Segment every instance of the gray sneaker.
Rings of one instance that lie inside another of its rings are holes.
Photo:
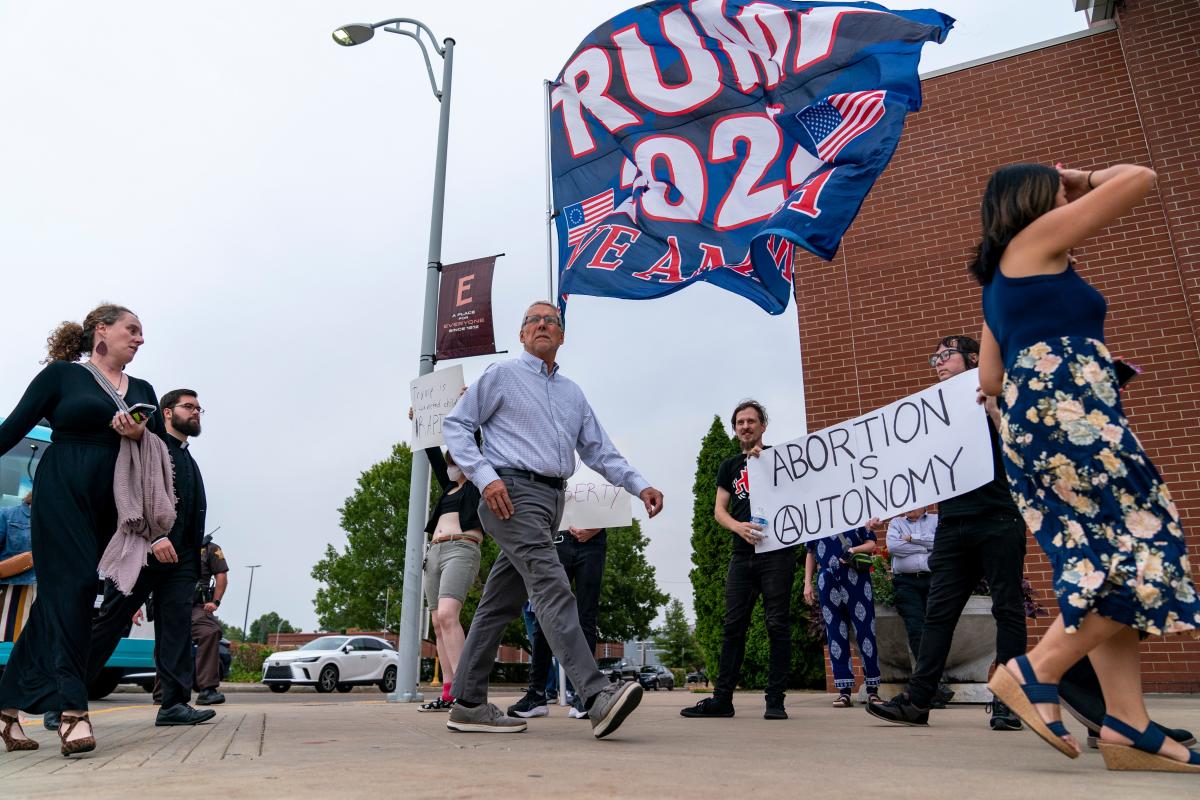
[[[597,738],[603,738],[616,730],[630,713],[635,709],[642,699],[643,689],[637,681],[629,681],[612,685],[602,690],[595,699],[588,713],[593,727],[593,735]]]
[[[527,723],[522,719],[506,716],[497,705],[486,703],[471,709],[457,703],[451,708],[446,725],[449,730],[464,732],[501,733],[517,733],[526,731]]]

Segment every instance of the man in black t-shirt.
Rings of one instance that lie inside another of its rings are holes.
[[[967,601],[982,578],[987,578],[997,630],[996,641],[997,662],[1002,664],[1026,651],[1027,639],[1022,583],[1027,529],[1010,494],[1000,452],[998,433],[999,412],[994,399],[989,397],[987,411],[994,466],[993,480],[976,489],[939,503],[939,520],[929,565],[931,576],[924,626],[916,665],[907,691],[885,704],[867,707],[868,713],[888,721],[912,725],[927,725],[929,709],[938,689],[938,679],[943,673],[957,623]],[[980,345],[970,337],[958,335],[942,339],[930,362],[940,380],[946,380],[977,366]],[[998,699],[991,704],[991,726],[993,730],[1020,730],[1020,720]]]
[[[726,607],[722,648],[713,696],[680,711],[683,717],[733,717],[732,697],[740,676],[751,615],[758,596],[762,595],[765,620],[769,639],[769,665],[764,719],[787,719],[784,698],[791,659],[790,604],[796,565],[797,548],[792,547],[756,554],[754,544],[763,538],[762,527],[750,521],[752,517],[746,464],[747,454],[762,450],[762,439],[768,420],[766,410],[755,400],[744,400],[735,409],[731,420],[743,453],[725,460],[718,469],[714,515],[718,523],[734,534],[726,585]]]

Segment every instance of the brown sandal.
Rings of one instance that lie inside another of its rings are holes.
[[[851,697],[848,693],[840,693],[839,696],[831,705],[835,708],[850,708],[853,704]]]
[[[29,738],[18,739],[11,736],[12,725],[20,726],[19,718],[0,713],[0,723],[3,727],[0,731],[0,739],[3,739],[7,752],[18,751],[32,751],[39,749],[39,743]]]
[[[61,740],[61,752],[64,757],[95,750],[96,745],[95,737],[90,735],[76,740],[68,741],[68,737],[79,722],[83,721],[91,725],[89,715],[85,713],[78,716],[72,716],[62,715],[58,732]]]

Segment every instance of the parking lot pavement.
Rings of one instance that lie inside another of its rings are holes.
[[[861,708],[834,710],[827,694],[790,694],[787,721],[763,721],[761,695],[738,694],[734,719],[684,720],[677,711],[698,697],[678,691],[647,693],[641,706],[611,739],[593,740],[588,721],[571,719],[557,706],[548,718],[530,720],[528,733],[511,735],[457,734],[445,729],[445,713],[419,713],[413,704],[389,704],[379,695],[241,695],[220,706],[214,723],[191,728],[154,728],[154,706],[119,694],[92,706],[99,749],[71,760],[59,756],[56,737],[31,718],[25,729],[43,744],[38,752],[0,754],[0,789],[5,797],[58,797],[81,792],[90,798],[368,796],[480,798],[537,791],[563,796],[730,798],[752,792],[763,798],[794,797],[841,775],[859,796],[942,798],[1083,797],[1159,798],[1197,796],[1194,776],[1107,772],[1095,750],[1074,761],[1061,757],[1029,732],[990,732],[981,706],[938,711],[928,729],[894,728],[869,718]],[[1150,699],[1156,717],[1171,724],[1200,730],[1200,696],[1161,696]],[[508,690],[491,698],[501,706],[515,701],[519,695]]]

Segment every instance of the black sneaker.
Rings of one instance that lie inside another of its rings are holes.
[[[930,704],[932,709],[945,709],[956,693],[944,684],[940,684]]]
[[[913,726],[928,726],[929,709],[922,709],[911,703],[909,696],[906,692],[898,695],[893,699],[882,703],[868,704],[866,708],[868,714],[891,723]]]
[[[734,716],[734,708],[730,700],[720,700],[714,696],[702,700],[692,707],[681,709],[680,716],[694,718],[706,718],[711,717],[726,718]]]
[[[508,707],[506,712],[509,717],[531,718],[548,716],[549,712],[546,697],[532,691],[527,691],[524,697],[514,705]]]
[[[788,719],[788,715],[784,706],[784,698],[781,696],[776,697],[768,696],[766,699],[766,707],[764,713],[763,718],[767,720],[777,720]]]
[[[989,723],[992,730],[997,731],[1012,731],[1021,730],[1023,726],[1018,716],[1005,704],[997,698],[993,698],[993,701],[985,706],[985,711],[991,715]]]

